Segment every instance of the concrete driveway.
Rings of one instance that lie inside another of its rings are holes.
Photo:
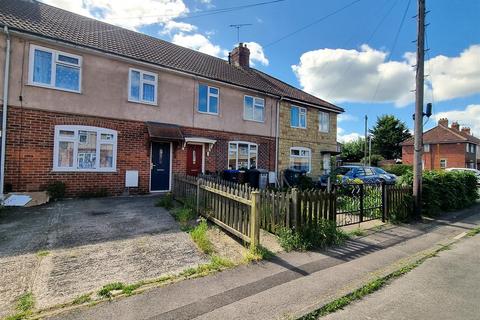
[[[128,197],[62,201],[40,207],[16,209],[0,217],[0,317],[12,312],[15,301],[24,292],[31,291],[36,299],[36,308],[43,308],[69,301],[84,293],[95,290],[108,283],[119,281],[126,283],[155,278],[206,262],[207,258],[199,252],[187,234],[179,230],[178,225],[166,210],[153,206],[158,198],[152,197]]]

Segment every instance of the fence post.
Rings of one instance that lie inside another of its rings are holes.
[[[292,196],[292,212],[294,219],[294,225],[296,230],[299,230],[300,226],[300,216],[298,198],[298,189],[296,188],[292,188],[291,192]]]
[[[329,215],[328,217],[330,221],[335,221],[336,223],[336,209],[337,195],[335,190],[334,188],[327,193],[328,197],[329,205]]]
[[[251,192],[251,200],[252,204],[251,205],[250,228],[250,233],[251,242],[250,244],[252,248],[256,248],[260,243],[259,244],[260,237],[259,216],[259,191],[256,191],[256,190]]]
[[[197,190],[196,191],[196,211],[197,215],[200,215],[200,198],[201,186],[203,179],[201,178],[200,177],[197,181],[197,187],[196,185]]]
[[[382,222],[384,222],[386,221],[387,207],[387,200],[386,185],[385,181],[382,181],[381,184],[382,205]]]
[[[359,184],[360,198],[360,223],[363,222],[364,212],[364,184],[362,183],[363,184]]]

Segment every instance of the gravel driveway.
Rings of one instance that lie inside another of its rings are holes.
[[[128,283],[155,278],[168,273],[175,273],[208,261],[198,250],[187,234],[179,230],[178,225],[166,210],[153,206],[158,198],[152,197],[128,197],[62,201],[41,207],[16,209],[0,218],[0,317],[12,312],[15,301],[23,292],[32,291],[38,309],[69,301],[84,293],[98,289],[105,284],[117,281]]]

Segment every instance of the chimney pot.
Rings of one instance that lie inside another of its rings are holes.
[[[454,121],[453,123],[452,121],[451,128],[457,131],[460,131],[460,127],[458,123],[459,122]]]
[[[469,127],[464,127],[460,130],[463,132],[469,135],[471,135],[471,132]]]
[[[443,126],[448,127],[449,122],[447,118],[442,118],[438,120],[438,124]]]
[[[247,45],[243,43],[239,43],[239,45],[233,49],[231,53],[229,55],[229,63],[234,65],[242,67],[247,68],[249,67],[249,63],[250,51],[247,46]]]

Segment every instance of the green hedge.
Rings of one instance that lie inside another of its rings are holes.
[[[422,198],[423,208],[423,213],[427,215],[434,215],[442,211],[447,211],[463,209],[473,204],[479,197],[477,186],[477,180],[474,174],[467,172],[424,171],[423,176],[423,194]],[[400,178],[400,183],[404,185],[412,185],[413,181],[413,174],[409,172]]]
[[[393,165],[389,165],[383,166],[383,169],[388,172],[392,174],[394,174],[398,176],[402,176],[412,171],[413,170],[411,165],[399,164],[395,164]]]

